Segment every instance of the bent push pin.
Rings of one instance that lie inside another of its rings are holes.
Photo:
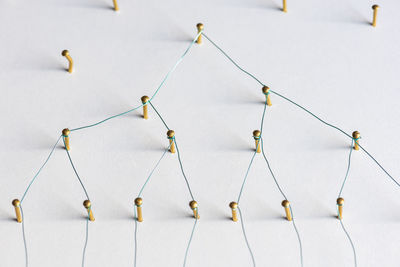
[[[73,72],[73,61],[70,55],[69,56],[69,51],[67,50],[63,50],[62,52],[62,56],[66,57],[69,63],[68,72],[71,73]]]

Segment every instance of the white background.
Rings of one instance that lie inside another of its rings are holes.
[[[0,88],[0,141],[0,267],[19,267],[25,264],[21,225],[16,222],[11,200],[21,197],[29,182],[45,159],[64,127],[74,128],[96,122],[139,105],[141,95],[151,95],[196,34],[195,24],[203,21],[206,33],[244,67],[273,89],[304,105],[350,134],[354,129],[362,132],[361,142],[396,179],[400,176],[399,109],[400,22],[398,1],[381,1],[377,28],[370,27],[373,1],[346,1],[288,0],[288,14],[280,12],[281,2],[277,0],[128,1],[119,0],[120,13],[112,11],[112,1],[98,0],[19,1],[3,0],[0,4]],[[257,83],[239,71],[206,40],[203,45],[194,47],[153,102],[176,134],[186,172],[202,214],[189,253],[187,266],[252,266],[239,224],[230,220],[229,202],[236,199],[254,148],[252,131],[259,128],[264,98]],[[338,132],[325,126],[288,102],[272,95],[273,106],[267,110],[264,133],[265,150],[278,179],[291,202],[304,247],[304,267],[354,266],[351,247],[335,216],[336,200],[346,169],[350,140]],[[85,266],[133,266],[134,240],[133,202],[150,171],[168,144],[165,128],[151,110],[149,120],[144,121],[139,110],[96,127],[71,134],[71,155],[91,198],[96,221],[90,224]],[[60,144],[50,161],[31,188],[24,202],[26,230],[30,266],[80,266],[85,234],[85,210],[82,205],[85,196]],[[398,246],[400,239],[400,190],[362,151],[354,152],[348,183],[344,189],[345,207],[344,221],[356,246],[359,266],[399,266]],[[193,222],[188,204],[190,198],[178,165],[177,155],[167,154],[144,192],[144,221],[138,228],[138,267],[181,266]],[[283,219],[282,197],[277,190],[261,156],[257,155],[243,194],[241,205],[249,240],[258,266],[300,266],[298,243],[291,224]],[[75,62],[75,72],[71,75],[65,71],[68,62],[61,55],[62,49],[68,49]]]

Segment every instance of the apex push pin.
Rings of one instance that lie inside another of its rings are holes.
[[[73,72],[73,61],[69,54],[69,51],[67,50],[63,50],[62,52],[62,56],[66,57],[69,63],[68,72],[71,73]]]
[[[175,132],[172,130],[168,130],[167,135],[168,140],[169,138],[170,147],[169,151],[172,153],[175,153],[175,145],[174,141],[175,137]]]
[[[268,106],[272,106],[272,104],[270,98],[270,88],[267,86],[263,86],[262,91],[265,95],[266,97],[266,101]]]
[[[287,1],[285,0],[283,0],[283,6],[282,11],[286,13],[287,11]]]
[[[20,208],[20,201],[18,199],[14,199],[12,202],[13,207],[14,205],[16,216],[17,222],[20,223],[22,222],[22,218]]]
[[[379,5],[373,5],[372,8],[374,10],[373,15],[373,19],[372,26],[375,27],[376,27],[377,21],[377,14],[379,7]]]
[[[150,98],[147,96],[143,96],[141,99],[143,106],[143,115],[144,119],[148,119],[148,107],[147,102],[148,102]]]
[[[238,220],[237,214],[237,210],[238,204],[235,202],[231,202],[229,205],[229,206],[232,210],[232,220],[235,222],[239,221]]]
[[[354,148],[355,150],[359,150],[359,140],[361,137],[360,133],[358,131],[354,131],[352,134],[354,141]]]
[[[343,217],[343,208],[344,200],[343,198],[339,198],[337,199],[338,211],[339,209],[338,219],[340,219],[340,221]]]
[[[135,199],[135,205],[137,209],[137,221],[142,222],[143,220],[142,208],[141,206],[143,202],[142,198],[139,197]]]
[[[201,23],[198,23],[196,26],[198,30],[198,34],[199,34],[201,35],[199,35],[196,41],[197,44],[201,44],[202,42],[202,34],[199,33],[201,33],[203,31],[204,27],[205,26]]]
[[[255,144],[256,150],[257,153],[261,153],[261,145],[260,141],[261,137],[261,132],[259,130],[255,130],[254,132],[253,130],[253,136],[255,140]]]
[[[199,219],[200,219],[200,217],[198,211],[198,203],[196,201],[192,200],[193,201],[190,201],[189,205],[191,209],[192,209],[194,214],[194,218]]]
[[[292,221],[292,217],[290,209],[290,202],[288,200],[284,200],[283,202],[282,200],[282,205],[285,209],[286,215],[286,217],[288,221]]]
[[[119,7],[118,6],[117,0],[113,0],[114,7],[114,11],[119,11]]]
[[[63,135],[66,150],[68,150],[69,152],[70,148],[69,139],[70,130],[67,128],[66,128],[62,130],[62,137]]]
[[[87,209],[89,216],[89,220],[91,221],[95,221],[95,219],[93,215],[92,209],[91,208],[91,204],[90,200],[86,200],[83,202],[83,206]]]

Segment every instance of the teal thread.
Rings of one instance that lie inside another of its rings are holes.
[[[88,241],[89,235],[89,223],[90,213],[91,207],[89,207],[88,211],[88,215],[86,219],[86,229],[85,240],[82,256],[82,267],[84,267],[85,262],[85,258]]]
[[[254,267],[256,267],[256,264],[253,252],[252,251],[251,247],[249,243],[245,229],[243,217],[241,210],[238,205],[238,207],[237,208],[239,212],[241,225],[242,230],[246,245],[250,254],[252,260],[253,266]]]
[[[199,35],[201,35],[202,31],[195,37],[197,38],[193,40],[185,51],[175,64],[172,69],[168,72],[155,92],[148,101],[150,101],[157,95],[159,91],[170,76],[176,69],[177,67],[182,61],[196,41]],[[71,129],[70,132],[76,131],[96,126],[101,124],[109,120],[122,116],[138,109],[144,106],[144,104],[141,104],[140,106],[133,108],[129,110],[113,116],[107,118],[103,120],[96,123],[85,126],[79,127],[80,128]]]
[[[171,130],[170,129],[163,118],[162,117],[158,111],[153,105],[150,101],[149,102],[151,106],[158,116],[164,125],[167,129],[167,130]]]
[[[183,267],[187,266],[186,265],[188,254],[192,240],[193,240],[194,233],[197,225],[198,220],[197,216],[194,216],[195,220],[190,236],[189,241],[186,248],[185,253],[183,265]],[[195,208],[195,209],[198,215],[198,208]]]
[[[353,253],[354,265],[356,267],[357,267],[357,256],[355,247],[353,242],[349,234],[342,221],[342,218],[340,216],[339,209],[337,208],[338,219],[339,219],[341,226],[344,232],[347,237],[352,248]]]
[[[350,148],[350,152],[349,152],[347,168],[344,180],[342,184],[341,188],[339,192],[338,198],[340,198],[346,182],[348,178],[349,173],[351,164],[351,159],[353,148],[353,140],[352,140]]]

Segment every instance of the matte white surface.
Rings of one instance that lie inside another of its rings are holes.
[[[242,66],[275,90],[302,104],[348,133],[358,129],[362,135],[361,142],[396,179],[400,176],[399,158],[400,152],[399,132],[400,1],[381,1],[377,28],[370,27],[373,1],[346,1],[288,0],[288,14],[281,13],[279,0],[128,1],[119,0],[120,13],[112,11],[112,1],[99,0],[17,1],[5,0],[0,2],[0,79],[1,83],[0,114],[1,133],[0,170],[0,266],[16,267],[25,265],[21,226],[15,222],[12,199],[21,197],[29,182],[45,159],[64,127],[74,128],[96,122],[139,105],[141,95],[151,95],[196,34],[195,23],[205,23],[205,32]],[[244,241],[240,224],[230,221],[229,202],[236,199],[254,147],[252,131],[259,128],[264,97],[258,84],[239,71],[206,40],[203,45],[194,47],[153,101],[171,128],[175,130],[186,173],[200,207],[201,217],[190,248],[187,266],[251,266],[251,260]],[[337,195],[345,174],[350,140],[282,99],[272,95],[273,106],[267,110],[264,135],[266,152],[278,179],[291,202],[303,243],[305,267],[354,266],[351,247],[335,216]],[[152,110],[148,121],[142,120],[140,110],[95,127],[71,134],[71,155],[91,198],[96,221],[90,224],[85,266],[133,266],[134,240],[133,202],[148,174],[167,146],[166,130]],[[80,266],[85,232],[84,194],[68,161],[66,153],[59,145],[51,159],[28,193],[24,205],[30,267],[65,266]],[[360,150],[354,153],[348,182],[344,190],[345,206],[344,222],[356,246],[359,267],[399,266],[398,246],[400,239],[400,189]],[[138,267],[181,266],[193,222],[188,204],[190,198],[178,166],[177,155],[168,154],[143,193],[145,221],[138,228]],[[282,197],[277,190],[261,156],[257,155],[244,190],[241,206],[249,239],[258,266],[300,266],[298,243],[291,224],[283,219]],[[67,48],[75,61],[75,72],[71,75],[65,71],[67,63],[60,53]]]

